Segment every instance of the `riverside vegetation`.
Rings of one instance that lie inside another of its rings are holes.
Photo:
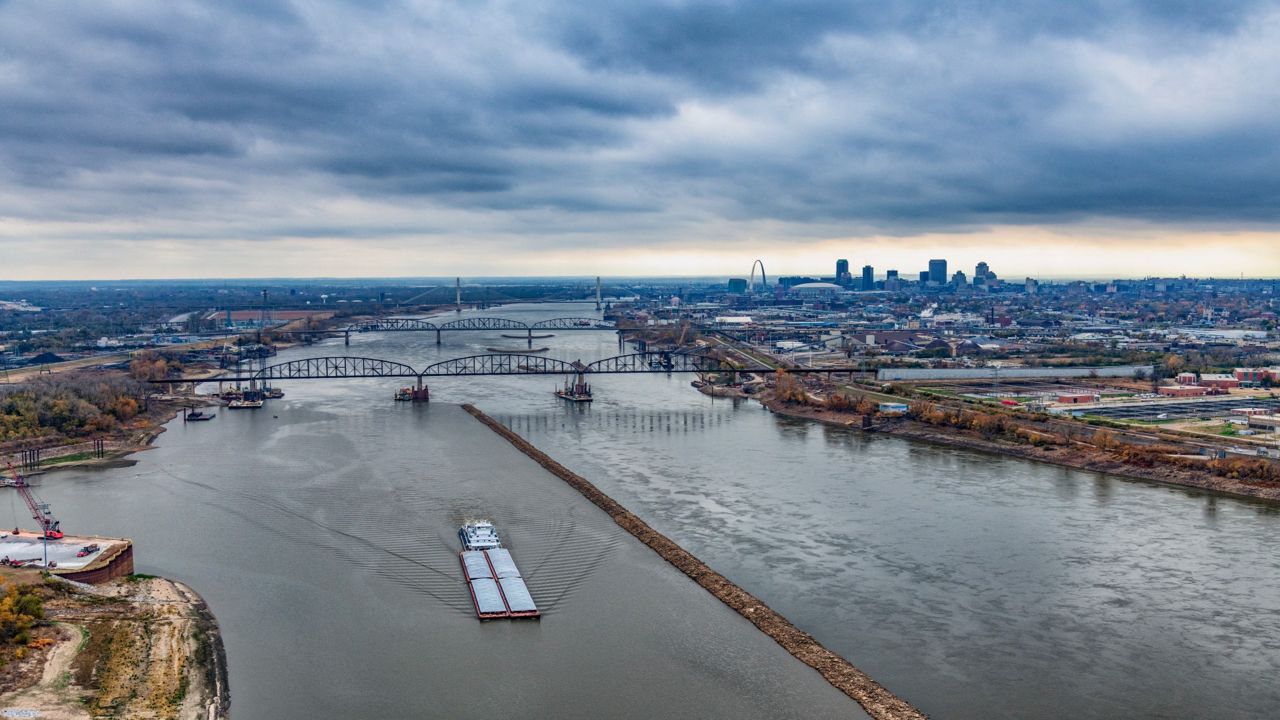
[[[1006,411],[969,408],[905,397],[908,407],[905,415],[880,414],[878,402],[865,393],[838,391],[830,387],[821,395],[815,394],[794,376],[779,370],[762,401],[775,412],[848,425],[854,415],[872,417],[879,431],[1023,456],[1048,462],[1271,500],[1280,500],[1280,463],[1263,458],[1232,457],[1218,458],[1199,455],[1196,447],[1170,440],[1135,442],[1135,438],[1120,429],[1094,426],[1080,421],[1054,419],[1047,415],[1016,416]]]

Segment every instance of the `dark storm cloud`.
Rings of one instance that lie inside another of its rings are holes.
[[[55,2],[0,4],[0,217],[79,219],[260,212],[263,220],[249,234],[323,234],[323,227],[271,215],[349,195],[406,207],[538,215],[534,224],[512,219],[512,230],[600,227],[599,215],[617,213],[617,242],[626,243],[626,224],[656,216],[837,223],[889,233],[953,229],[988,222],[1049,223],[1095,217],[1186,222],[1273,223],[1280,218],[1280,121],[1276,116],[1280,15],[1267,3],[1135,2],[912,3],[738,2],[459,3]],[[401,220],[384,227],[398,234],[411,224]],[[362,233],[334,225],[333,236]]]

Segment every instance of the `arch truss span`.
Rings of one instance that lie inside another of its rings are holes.
[[[474,317],[460,319],[444,323],[438,327],[442,330],[527,330],[530,326],[521,321],[494,317]]]
[[[419,373],[412,367],[402,363],[372,358],[340,356],[300,359],[269,366],[255,373],[253,377],[263,380],[334,378],[418,377]]]
[[[719,359],[708,355],[661,352],[651,352],[616,356],[595,361],[587,365],[587,371],[594,373],[687,372],[702,372],[729,371],[734,369]]]
[[[389,331],[425,331],[438,330],[439,326],[428,321],[410,318],[386,318],[350,326],[349,330],[360,332]]]
[[[428,366],[422,371],[421,376],[513,375],[530,375],[567,374],[575,372],[577,364],[540,356],[517,354],[484,354],[451,359]]]
[[[569,317],[565,318],[557,318],[535,322],[529,328],[536,330],[584,330],[591,329],[612,330],[616,329],[615,323],[595,318],[580,318]]]

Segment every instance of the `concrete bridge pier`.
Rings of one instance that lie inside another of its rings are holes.
[[[344,346],[350,346],[350,332],[349,330],[344,333]]]
[[[435,329],[436,339],[436,344],[441,346],[441,330],[438,328]]]

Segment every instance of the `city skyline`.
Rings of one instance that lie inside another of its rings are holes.
[[[0,279],[320,276],[725,274],[757,257],[773,257],[780,273],[810,272],[834,256],[903,270],[946,250],[960,265],[997,261],[1007,276],[1086,277],[1112,267],[1137,275],[1280,276],[1280,119],[1274,115],[1280,78],[1280,12],[1273,5],[1098,7],[1026,2],[993,10],[979,4],[855,4],[815,0],[797,5],[739,3],[582,7],[387,3],[372,7],[339,4],[11,4],[1,7]]]

